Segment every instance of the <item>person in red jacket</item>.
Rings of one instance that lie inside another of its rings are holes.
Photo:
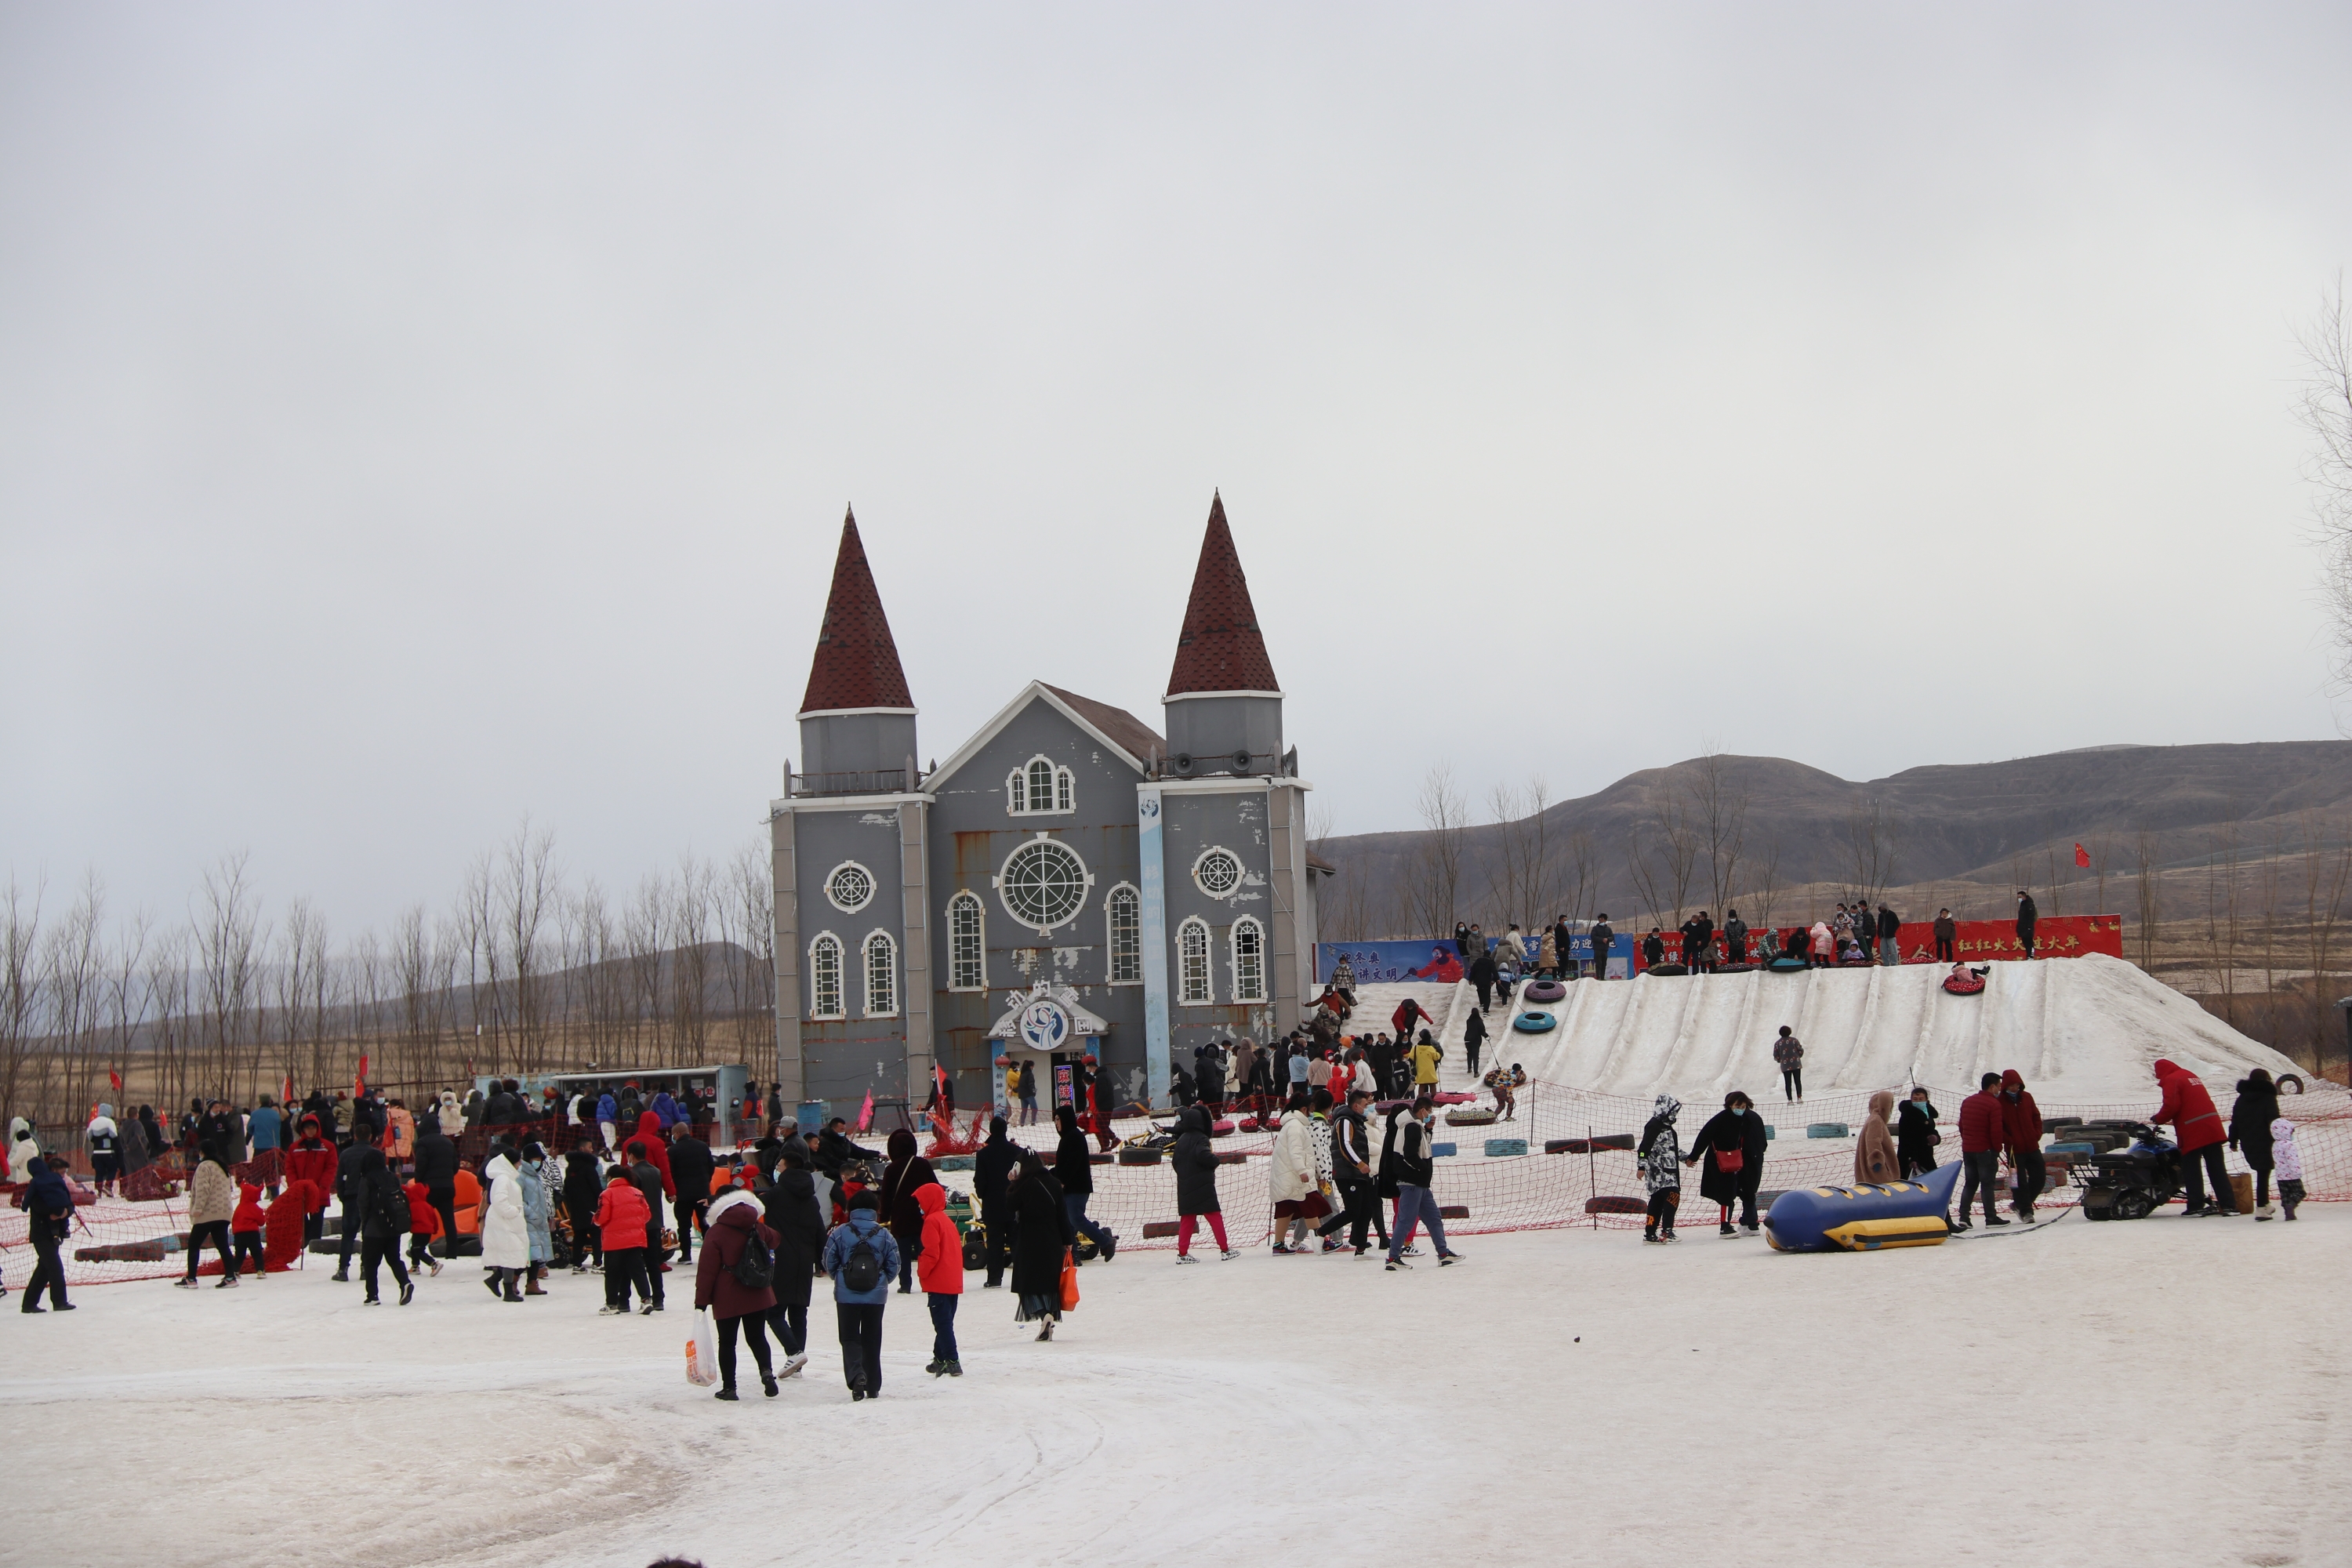
[[[2173,1126],[2185,1175],[2187,1216],[2235,1215],[2237,1212],[2224,1159],[2226,1128],[2210,1094],[2197,1076],[2168,1059],[2155,1062],[2153,1071],[2163,1093],[2158,1110],[2148,1119],[2154,1124]],[[2214,1187],[2214,1202],[2209,1210],[2204,1194],[2204,1179],[2209,1173]]]
[[[300,1122],[298,1138],[285,1158],[285,1173],[289,1192],[295,1183],[307,1182],[310,1184],[306,1203],[305,1242],[316,1241],[323,1236],[323,1211],[334,1186],[338,1165],[338,1152],[322,1137],[320,1121],[316,1115],[305,1115]]]
[[[629,1289],[634,1283],[643,1302],[642,1315],[651,1314],[654,1296],[646,1266],[646,1233],[652,1219],[652,1209],[624,1167],[616,1165],[607,1170],[605,1185],[595,1214],[604,1261],[606,1302],[598,1315],[623,1315],[628,1311]]]
[[[646,1143],[645,1158],[660,1174],[665,1197],[675,1199],[677,1191],[676,1180],[670,1163],[667,1143],[657,1116],[650,1110],[641,1113],[635,1139]]]
[[[1952,1227],[1956,1232],[1971,1228],[1969,1212],[1976,1192],[1981,1185],[1987,1226],[1999,1226],[2011,1223],[1999,1216],[1996,1208],[2000,1152],[2006,1139],[2005,1109],[1998,1092],[2001,1077],[1989,1071],[1981,1076],[1979,1090],[1963,1100],[1958,1112],[1964,1171],[1958,1216]]]
[[[2000,1098],[2003,1106],[2004,1150],[2018,1179],[2013,1211],[2022,1220],[2032,1223],[2034,1200],[2047,1184],[2046,1164],[2041,1148],[2042,1123],[2036,1102],[2023,1084],[2021,1074],[2013,1068],[2001,1073]]]
[[[240,1183],[240,1201],[234,1212],[230,1225],[235,1256],[241,1268],[247,1267],[245,1260],[250,1257],[249,1269],[258,1279],[266,1279],[267,1274],[263,1240],[264,1213],[261,1203],[262,1185],[257,1180]]]
[[[411,1218],[409,1237],[409,1259],[412,1266],[423,1268],[436,1277],[440,1272],[443,1265],[431,1255],[429,1241],[443,1229],[439,1210],[433,1204],[429,1190],[423,1182],[413,1179],[404,1184],[403,1191],[408,1204]]]
[[[925,1370],[935,1375],[962,1376],[960,1352],[954,1333],[954,1320],[964,1286],[963,1242],[954,1222],[945,1212],[945,1193],[937,1183],[916,1189],[915,1197],[923,1215],[917,1269],[934,1327],[934,1358]]]

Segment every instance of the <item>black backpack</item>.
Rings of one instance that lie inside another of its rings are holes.
[[[872,1243],[878,1230],[859,1234],[846,1256],[840,1276],[842,1284],[851,1293],[862,1294],[875,1290],[882,1284],[883,1269],[881,1255]]]
[[[731,1269],[732,1277],[748,1290],[756,1291],[769,1289],[772,1282],[775,1262],[773,1251],[762,1242],[756,1225],[746,1235],[742,1250]]]

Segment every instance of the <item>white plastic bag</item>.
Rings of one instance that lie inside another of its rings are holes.
[[[697,1312],[693,1332],[686,1346],[687,1373],[689,1383],[698,1387],[709,1387],[719,1381],[716,1334],[713,1321],[709,1311],[705,1310]]]

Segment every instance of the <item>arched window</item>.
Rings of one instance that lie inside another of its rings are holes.
[[[1115,984],[1140,983],[1142,976],[1140,948],[1140,906],[1138,889],[1123,883],[1112,890],[1107,901],[1108,967],[1108,983]]]
[[[1071,769],[1053,763],[1049,758],[1040,755],[1009,773],[1006,786],[1008,813],[1014,816],[1067,814],[1074,811],[1075,776]]]
[[[1185,920],[1179,929],[1180,1005],[1206,1005],[1213,1003],[1210,959],[1210,935],[1207,924],[1197,916]]]
[[[810,948],[811,1018],[815,1019],[839,1019],[845,1016],[843,968],[843,948],[838,937],[825,931],[813,939]]]
[[[1265,972],[1263,931],[1255,919],[1241,916],[1234,924],[1231,934],[1234,988],[1234,1000],[1237,1003],[1263,1003],[1265,999]]]
[[[898,1014],[896,974],[897,944],[890,935],[877,929],[866,938],[864,946],[866,979],[866,1016],[872,1017],[894,1016]]]
[[[947,921],[950,942],[950,989],[953,991],[981,991],[986,989],[983,922],[984,913],[981,899],[970,891],[958,892],[949,902]]]

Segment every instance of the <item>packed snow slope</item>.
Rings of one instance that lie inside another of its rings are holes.
[[[923,1297],[887,1298],[881,1401],[849,1402],[824,1284],[811,1316],[813,1363],[775,1398],[718,1404],[682,1375],[690,1275],[674,1271],[665,1315],[600,1319],[601,1280],[558,1274],[545,1297],[503,1305],[462,1262],[421,1283],[413,1305],[367,1308],[323,1266],[228,1291],[146,1283],[86,1289],[69,1316],[0,1316],[0,1393],[13,1433],[0,1564],[117,1563],[636,1568],[671,1552],[721,1568],[826,1563],[967,1568],[1347,1563],[1351,1568],[1674,1563],[1757,1568],[1893,1563],[2095,1567],[2344,1563],[2352,1507],[2340,1476],[2352,1443],[2352,1373],[2336,1347],[2352,1334],[2352,1205],[2311,1205],[2297,1224],[2151,1217],[1860,1255],[1792,1256],[1699,1228],[1671,1248],[1587,1229],[1465,1238],[1465,1267],[1392,1274],[1347,1255],[1212,1259],[1188,1268],[1147,1253],[1080,1270],[1083,1303],[1045,1345],[973,1274],[957,1323],[965,1377],[933,1381]],[[263,1518],[282,1495],[321,1500],[279,1528]]]
[[[2123,961],[2097,956],[1991,964],[1984,993],[1956,996],[1941,989],[1948,968],[1934,964],[1574,982],[1561,1003],[1492,1007],[1487,1063],[1499,1054],[1543,1081],[1635,1099],[1665,1090],[1702,1104],[1737,1087],[1756,1095],[1779,1087],[1771,1047],[1784,1024],[1802,1041],[1807,1095],[1864,1091],[1917,1083],[1968,1091],[1983,1072],[2016,1068],[2045,1102],[2074,1104],[2147,1099],[2154,1060],[2168,1058],[2200,1073],[2218,1094],[2254,1066],[2277,1073],[2302,1070],[2287,1058],[2231,1028],[2193,1001]],[[1467,1087],[1459,1044],[1475,994],[1465,982],[1458,986],[1367,985],[1350,1030],[1383,1029],[1399,1001],[1412,994],[1442,1023],[1449,1087]],[[1557,1026],[1540,1035],[1513,1030],[1510,1018],[1529,1011],[1553,1015]]]

